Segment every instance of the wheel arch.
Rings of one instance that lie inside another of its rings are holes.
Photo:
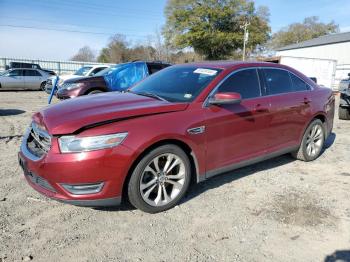
[[[127,175],[124,180],[123,184],[122,195],[124,200],[127,195],[127,187],[132,173],[135,168],[142,158],[148,153],[154,149],[160,146],[168,144],[172,144],[177,146],[181,148],[186,154],[188,157],[190,161],[191,167],[191,173],[196,175],[191,176],[192,183],[198,183],[203,180],[200,177],[199,170],[198,161],[197,157],[195,153],[189,145],[183,141],[179,139],[175,139],[171,138],[170,139],[166,139],[160,140],[148,146],[142,151],[138,154],[136,158],[132,163],[127,173]]]
[[[91,87],[84,91],[83,95],[88,95],[90,92],[98,90],[99,91],[103,92],[107,92],[107,90],[105,88],[101,87]]]

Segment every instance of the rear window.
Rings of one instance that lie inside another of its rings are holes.
[[[289,72],[285,70],[275,69],[263,69],[265,77],[266,84],[268,89],[268,94],[271,95],[284,93],[293,92],[293,88],[290,76],[289,77]]]

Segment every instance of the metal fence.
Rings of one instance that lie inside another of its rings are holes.
[[[58,74],[58,75],[65,74],[71,74],[83,66],[90,65],[109,65],[107,64],[99,63],[87,62],[65,61],[40,60],[36,59],[29,59],[7,58],[0,58],[0,71],[5,70],[6,65],[9,65],[10,62],[14,62],[33,63],[38,64],[44,69],[52,70]]]

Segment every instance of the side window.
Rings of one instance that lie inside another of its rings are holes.
[[[298,77],[291,73],[290,74],[293,85],[293,90],[296,91],[303,91],[310,90],[310,86]]]
[[[41,76],[41,74],[35,70],[24,70],[24,75],[27,76]]]
[[[233,74],[227,79],[222,83],[218,89],[218,92],[235,92],[239,93],[242,97],[242,99],[245,99],[257,97],[261,96],[259,81],[257,71],[256,69],[246,69],[248,70],[243,70]]]
[[[13,70],[9,72],[8,75],[9,76],[22,76],[23,74],[22,70]]]
[[[149,70],[149,74],[153,74],[161,70],[162,68],[163,70],[163,66],[160,64],[147,64],[148,70]]]
[[[268,94],[271,95],[285,93],[291,92],[294,90],[293,89],[290,77],[288,71],[277,69],[263,69],[265,75],[265,79],[268,90]]]

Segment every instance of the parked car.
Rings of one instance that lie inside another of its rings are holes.
[[[201,182],[215,175],[287,153],[291,153],[295,158],[305,161],[315,160],[321,153],[325,140],[332,130],[334,114],[334,96],[331,89],[319,86],[301,73],[287,66],[267,63],[217,62],[207,62],[173,66],[166,68],[140,82],[126,92],[116,92],[72,99],[48,107],[33,115],[32,123],[24,136],[19,155],[19,162],[30,185],[39,192],[58,201],[84,206],[106,206],[119,204],[123,196],[127,196],[132,205],[146,212],[154,213],[166,210],[177,204],[186,192],[192,179]]]
[[[39,64],[30,63],[18,62],[11,62],[10,61],[9,66],[4,67],[8,70],[9,69],[15,69],[15,68],[19,69],[23,68],[22,69],[26,68],[27,69],[39,69],[46,72],[51,75],[56,75],[55,71],[44,69],[43,70]]]
[[[86,66],[82,67],[79,69],[73,74],[67,75],[63,75],[59,76],[59,84],[64,84],[62,83],[66,80],[72,79],[76,79],[88,76],[92,76],[105,69],[109,67],[110,66],[104,65],[97,65],[93,66]],[[51,94],[51,89],[52,91],[53,85],[52,87],[55,77],[52,77],[48,79],[45,89],[46,93]]]
[[[350,73],[348,79],[341,80],[340,84],[339,85],[340,96],[339,111],[338,110],[339,119],[348,120],[350,120]]]
[[[170,66],[170,64],[159,62],[148,62],[137,61],[128,63],[115,65],[100,72],[91,77],[86,77],[75,79],[66,80],[62,84],[58,85],[58,90],[56,94],[57,98],[62,99],[66,99],[84,95],[87,95],[112,91],[123,91],[150,75],[166,67]]]
[[[4,73],[0,75],[0,90],[14,90],[27,89],[44,90],[46,81],[50,77],[49,73],[40,69],[9,69]]]

